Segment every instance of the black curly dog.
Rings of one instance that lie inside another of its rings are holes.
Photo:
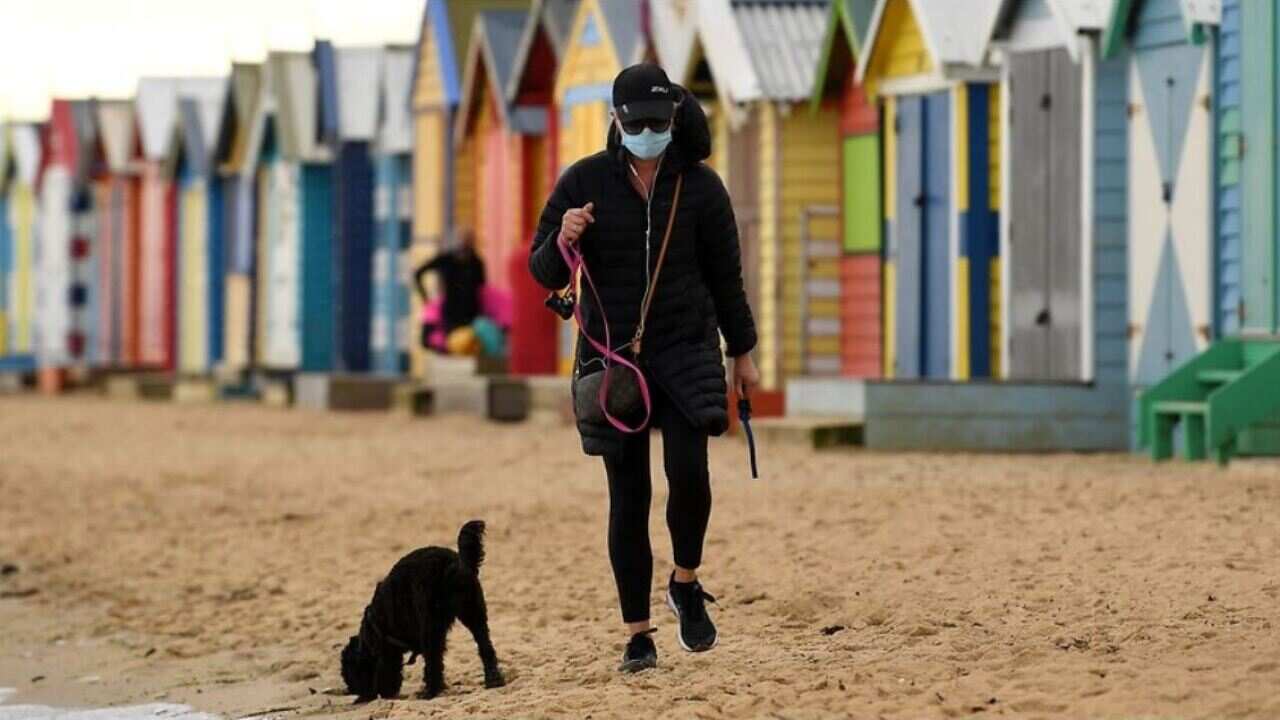
[[[400,559],[377,587],[363,617],[358,635],[352,636],[341,654],[342,677],[350,693],[357,696],[357,704],[379,698],[397,698],[401,688],[405,652],[411,653],[410,666],[418,654],[425,657],[423,698],[434,698],[445,689],[443,661],[447,635],[456,618],[473,634],[484,669],[486,688],[500,687],[505,684],[489,634],[485,599],[478,575],[484,556],[483,539],[485,524],[477,519],[463,525],[458,537],[458,551],[440,547],[418,548]]]

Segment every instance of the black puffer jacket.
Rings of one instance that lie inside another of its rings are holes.
[[[646,324],[640,363],[651,383],[656,383],[694,425],[716,436],[728,427],[727,389],[718,333],[723,332],[730,357],[751,352],[758,338],[744,290],[737,227],[727,191],[717,174],[701,162],[710,155],[712,139],[700,104],[690,99],[678,109],[671,145],[663,157],[649,208],[630,182],[625,151],[612,124],[605,150],[576,162],[563,173],[542,212],[530,260],[531,273],[545,288],[560,289],[568,285],[570,275],[555,243],[564,212],[594,202],[594,221],[580,239],[584,259],[605,307],[615,348],[633,338],[647,281],[646,255],[650,273],[656,265],[679,173],[685,177],[671,240]],[[623,434],[611,427],[578,422],[584,450],[588,455],[606,455],[618,448]],[[603,324],[595,300],[584,284],[581,302],[587,331],[598,341],[604,342]],[[579,337],[578,370],[587,374],[601,369],[597,352]]]

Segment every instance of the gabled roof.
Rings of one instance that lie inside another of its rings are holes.
[[[1114,0],[1108,20],[1106,24],[1102,42],[1102,52],[1104,57],[1110,57],[1114,55],[1127,35],[1130,23],[1145,0]],[[1221,21],[1221,0],[1179,0],[1185,25],[1187,29],[1189,42],[1197,44],[1202,43],[1205,38],[1204,25],[1218,25]]]
[[[203,102],[214,102],[226,92],[226,78],[143,78],[139,82],[135,105],[143,158],[149,160],[165,160],[169,156],[179,122],[179,106],[181,98],[191,98]]]
[[[990,45],[997,47],[1009,45],[1016,51],[1023,42],[1021,29],[1032,30],[1026,36],[1038,38],[1046,35],[1039,28],[1047,25],[1052,26],[1049,30],[1060,39],[1059,45],[1067,49],[1073,60],[1078,60],[1079,44],[1070,40],[1081,33],[1099,31],[1104,28],[1109,14],[1112,0],[1001,0],[991,31]],[[1028,2],[1038,3],[1039,16],[1030,19],[1019,13],[1032,9]]]
[[[455,124],[455,141],[460,141],[469,130],[473,109],[480,99],[475,93],[489,92],[498,109],[499,115],[504,125],[511,125],[505,91],[513,75],[516,46],[526,23],[527,13],[517,10],[484,11],[476,16],[464,70],[462,91],[458,118]]]
[[[876,0],[833,0],[829,11],[811,98],[814,104],[819,104],[827,88],[842,85],[845,75],[856,70],[858,54],[865,41]]]
[[[937,70],[945,77],[950,69],[958,67],[977,67],[983,65],[992,28],[995,23],[1001,0],[966,0],[959,2],[952,0],[878,0],[864,46],[860,54],[857,75],[859,82],[864,81],[868,65],[875,52],[887,7],[890,2],[907,2],[923,37],[924,42]]]
[[[262,90],[263,68],[260,64],[235,63],[228,82],[227,100],[224,104],[215,155],[219,171],[223,173],[237,173],[244,162],[248,152],[249,135]]]
[[[179,115],[181,151],[185,160],[196,175],[207,176],[216,171],[216,158],[217,144],[227,93],[225,87],[223,92],[216,95],[179,97]],[[179,150],[175,147],[174,154]]]
[[[318,79],[311,53],[299,51],[272,51],[268,56],[263,68],[261,89],[248,136],[248,147],[241,173],[253,173],[261,155],[269,123],[274,124],[276,138],[281,156],[293,162],[328,162],[332,156],[320,140],[318,108],[319,104]]]
[[[616,53],[619,67],[624,68],[642,61],[646,50],[643,32],[642,4],[638,2],[618,2],[614,0],[600,0],[599,5],[600,14]]]
[[[413,140],[413,127],[411,111],[411,102],[413,51],[411,47],[388,47],[385,53],[381,77],[379,125],[374,149],[383,154],[405,154],[412,152]]]
[[[566,48],[579,0],[534,0],[526,19],[525,25],[515,52],[511,76],[505,90],[508,103],[516,102],[528,73],[532,71],[533,55],[539,36],[546,38],[557,66]],[[554,85],[554,77],[547,81],[548,86]]]
[[[29,186],[34,186],[40,172],[42,157],[42,145],[41,140],[42,128],[39,123],[10,123],[9,130],[9,148],[14,160],[15,173],[18,181]]]
[[[439,54],[438,62],[442,73],[446,104],[452,107],[459,103],[461,92],[461,67],[466,55],[474,16],[481,11],[495,9],[528,9],[531,0],[427,0],[422,18],[416,49],[414,55],[413,84],[416,88],[424,42],[428,32],[433,34]],[[629,5],[634,0],[625,0]]]
[[[380,80],[384,51],[382,47],[351,47],[337,48],[325,44],[317,46],[318,71],[320,78],[323,135],[328,142],[347,142],[372,141],[376,135],[378,122]]]
[[[124,173],[129,171],[138,139],[133,100],[98,100],[96,109],[99,140],[109,171],[115,173]]]
[[[715,79],[716,92],[727,107],[760,99],[783,102],[807,99],[811,93],[828,10],[828,0],[699,0],[696,39]],[[730,117],[736,124],[740,119],[740,113],[731,112]]]
[[[674,82],[683,82],[691,70],[690,66],[693,60],[697,30],[695,0],[650,0],[651,35],[657,60]]]

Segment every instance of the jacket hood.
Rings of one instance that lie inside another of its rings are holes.
[[[682,166],[691,166],[710,157],[712,149],[712,141],[708,121],[700,103],[695,96],[679,85],[675,85],[681,99],[677,106],[673,131],[672,142],[666,154],[667,163],[674,159]],[[610,156],[621,162],[625,159],[625,152],[615,123],[610,122],[607,139],[607,146]]]

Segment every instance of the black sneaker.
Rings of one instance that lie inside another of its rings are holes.
[[[668,588],[667,603],[679,621],[678,640],[683,649],[690,652],[700,652],[712,649],[717,643],[717,630],[706,610],[706,602],[715,602],[715,598],[705,592],[699,582],[681,583],[675,581],[673,572]]]
[[[627,644],[619,670],[625,673],[633,673],[657,667],[657,654],[656,647],[650,636],[657,629],[651,629],[633,635]]]

